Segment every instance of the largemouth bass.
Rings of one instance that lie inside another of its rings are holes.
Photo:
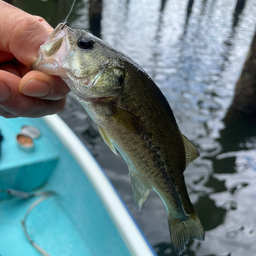
[[[135,202],[139,211],[151,190],[155,190],[164,203],[167,211],[171,242],[176,253],[181,254],[187,242],[192,239],[204,240],[204,231],[196,212],[189,198],[184,180],[183,173],[189,163],[199,156],[198,150],[180,131],[170,107],[162,92],[140,66],[124,54],[116,50],[105,42],[83,30],[72,29],[66,24],[59,24],[46,41],[40,48],[38,60],[32,65],[34,69],[53,75],[60,76],[67,84],[77,99],[83,106],[97,126],[104,141],[115,154],[119,151],[128,165]]]

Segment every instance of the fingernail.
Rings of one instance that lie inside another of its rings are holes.
[[[4,102],[8,100],[11,96],[11,91],[8,85],[7,85],[0,81],[0,102]]]
[[[34,79],[30,79],[27,83],[26,82],[22,89],[22,93],[25,95],[33,97],[43,97],[47,95],[49,93],[50,89],[50,85],[42,81]]]

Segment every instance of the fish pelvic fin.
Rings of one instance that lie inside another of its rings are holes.
[[[196,213],[195,212],[189,216],[187,220],[174,219],[169,216],[168,215],[168,220],[170,232],[170,235],[173,249],[177,255],[181,254],[185,248],[185,246],[189,240],[197,239],[198,240],[203,241],[205,236],[205,232]]]
[[[130,170],[129,174],[131,178],[131,185],[132,185],[134,201],[137,207],[138,211],[140,211],[150,192],[152,188],[152,186],[151,186],[140,177],[139,176],[139,175]]]
[[[188,166],[188,164],[197,158],[200,154],[198,150],[194,144],[188,140],[188,139],[185,135],[181,134],[182,136],[183,141],[185,149],[186,161],[186,166]]]
[[[98,127],[99,131],[100,134],[104,141],[112,151],[113,153],[117,155],[117,152],[114,145],[112,143],[110,139],[104,130],[100,127]]]

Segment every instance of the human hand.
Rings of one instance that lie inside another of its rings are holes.
[[[64,108],[66,100],[66,95],[70,90],[60,77],[54,76],[50,76],[38,71],[31,71],[31,65],[36,59],[39,46],[45,42],[50,32],[54,29],[42,18],[37,16],[33,16],[0,0],[0,64],[0,116],[11,118],[20,116],[27,117],[38,117],[59,112]]]

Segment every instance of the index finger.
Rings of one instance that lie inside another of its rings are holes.
[[[34,16],[27,13],[17,8],[2,1],[0,1],[0,20],[5,21],[0,23],[0,33],[1,37],[0,44],[0,50],[14,55],[20,62],[26,65],[31,65],[36,59],[37,53],[39,48],[46,40],[53,28],[42,18],[38,16]]]

